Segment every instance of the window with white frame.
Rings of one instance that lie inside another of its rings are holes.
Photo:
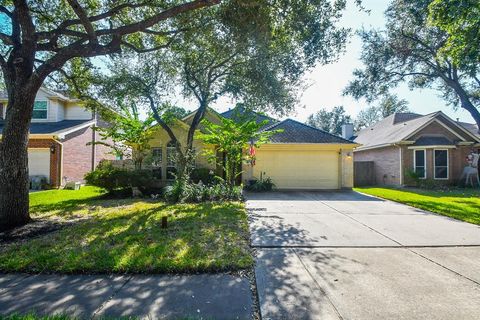
[[[47,101],[35,101],[33,110],[32,119],[47,119],[48,115],[48,105]]]
[[[176,147],[174,142],[170,141],[167,145],[166,150],[166,155],[167,159],[166,164],[166,179],[171,180],[175,179],[175,176],[177,172],[176,163],[176,158],[177,156],[176,151]]]
[[[414,150],[414,170],[420,178],[426,178],[426,150],[422,149],[424,150]]]
[[[434,179],[448,179],[448,150],[446,149],[435,149],[434,152]]]
[[[162,164],[163,156],[161,147],[157,147],[159,148],[152,148],[152,156],[153,160],[152,162],[153,166],[158,167],[160,167]]]

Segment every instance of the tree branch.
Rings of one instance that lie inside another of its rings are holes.
[[[179,5],[163,11],[153,16],[142,21],[119,27],[110,29],[101,29],[97,31],[97,35],[110,35],[114,34],[121,35],[131,34],[145,30],[155,25],[159,22],[170,18],[178,15],[182,13],[195,10],[200,8],[212,6],[220,3],[221,0],[195,0],[193,1]]]
[[[4,33],[1,33],[0,31],[0,40],[6,45],[13,45],[13,41],[12,37]]]
[[[65,62],[74,57],[90,57],[118,52],[121,50],[122,36],[144,30],[153,26],[159,22],[180,14],[186,12],[205,7],[212,6],[218,4],[222,0],[195,0],[193,1],[179,5],[163,11],[145,20],[116,28],[110,29],[101,29],[96,32],[96,36],[107,35],[113,36],[111,41],[104,45],[94,44],[96,45],[84,45],[81,40],[61,49],[43,65],[38,70],[38,80],[43,81],[50,71],[59,69]]]
[[[169,47],[174,40],[176,38],[172,37],[167,43],[155,47],[147,48],[139,48],[132,44],[122,40],[121,43],[123,45],[129,48],[138,53],[146,53],[155,51]]]
[[[12,18],[13,16],[12,12],[9,11],[5,6],[1,5],[0,8],[0,12],[1,12],[5,14],[9,17]]]
[[[81,6],[78,2],[77,0],[67,0],[69,4],[79,18],[89,37],[90,41],[94,44],[98,43],[98,39],[97,38],[96,33],[92,24],[89,20],[86,12]]]

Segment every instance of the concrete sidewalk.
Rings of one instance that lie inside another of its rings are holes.
[[[83,318],[108,317],[132,317],[156,319],[176,319],[180,318],[205,319],[252,319],[252,297],[249,280],[246,278],[223,274],[184,275],[180,276],[168,275],[131,276],[73,275],[42,275],[0,274],[0,314],[25,313],[33,311],[40,315],[48,315],[60,313]]]

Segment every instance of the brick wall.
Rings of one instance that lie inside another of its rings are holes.
[[[63,167],[62,180],[66,178],[66,181],[82,181],[85,174],[91,170],[92,156],[92,146],[86,144],[92,141],[92,128],[87,127],[67,135],[63,141],[62,141],[64,149],[63,156]]]
[[[50,149],[53,145],[54,149],[50,154],[50,183],[53,187],[57,187],[60,185],[61,181],[60,173],[62,149],[62,145],[55,140],[51,139],[30,139],[28,143],[28,148],[46,148]]]
[[[387,147],[381,148],[362,151],[354,151],[354,161],[374,161],[375,181],[377,185],[400,185],[400,160],[399,147]]]
[[[449,158],[449,176],[448,180],[434,180],[439,184],[457,184],[465,166],[467,165],[465,159],[471,151],[471,147],[467,146],[459,146],[448,150]],[[434,179],[434,149],[430,148],[426,150],[427,179]],[[406,147],[404,147],[404,163],[405,173],[409,170],[413,170],[413,150]],[[411,180],[406,178],[406,185],[412,185],[415,183]]]
[[[116,155],[112,154],[112,149],[104,145],[98,144],[95,147],[95,168],[101,160],[115,160],[115,156]],[[96,141],[100,141],[101,139],[100,135],[97,131],[96,134]],[[106,142],[111,143],[111,140]]]
[[[62,182],[64,176],[67,181],[83,181],[84,175],[92,170],[92,146],[86,144],[92,141],[93,133],[93,129],[89,127],[79,130],[66,136],[62,142],[64,147],[63,170]],[[102,145],[95,145],[95,159],[94,163],[96,167],[101,160],[106,159],[112,160],[116,157],[110,153],[111,149]],[[98,132],[95,132],[97,142],[100,138]]]

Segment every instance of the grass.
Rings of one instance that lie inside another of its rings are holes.
[[[57,190],[34,193],[31,196],[31,208],[32,216],[67,221],[75,220],[75,223],[58,231],[18,243],[7,244],[0,248],[0,271],[9,272],[13,271],[75,273],[125,273],[213,272],[248,268],[254,263],[249,250],[247,218],[243,203],[215,203],[170,205],[160,202],[130,199],[116,200],[102,198],[103,192],[99,189],[87,186],[78,191]],[[159,226],[163,216],[168,216],[168,229],[163,229]]]
[[[480,191],[468,189],[462,190],[436,191],[432,191],[420,189],[401,189],[373,187],[354,188],[360,192],[406,204],[414,207],[433,212],[453,218],[475,224],[480,225]]]

